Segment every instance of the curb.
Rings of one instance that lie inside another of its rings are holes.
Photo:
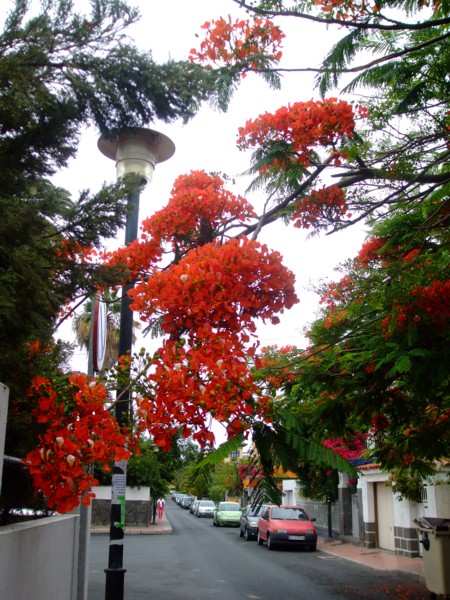
[[[137,526],[135,527],[125,527],[124,532],[125,535],[163,535],[172,534],[173,530],[170,524],[166,518],[163,518],[162,521],[148,526],[142,527]],[[110,533],[110,526],[97,526],[93,525],[95,526],[91,526],[91,535],[96,535],[101,534],[105,535]]]

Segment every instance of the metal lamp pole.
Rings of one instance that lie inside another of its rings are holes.
[[[156,131],[145,128],[138,128],[129,132],[125,132],[111,140],[101,137],[98,141],[98,148],[106,156],[116,162],[116,178],[121,179],[129,175],[136,175],[137,182],[130,191],[128,199],[125,239],[125,245],[128,245],[137,238],[139,213],[140,192],[151,181],[155,165],[170,158],[176,150],[173,142],[166,136]],[[115,462],[112,479],[110,526],[110,537],[108,567],[105,571],[106,575],[105,600],[124,600],[124,576],[126,571],[123,567],[123,553],[125,518],[126,461]],[[131,354],[133,330],[133,314],[130,308],[130,300],[127,293],[134,285],[129,282],[122,289],[119,342],[119,356]],[[120,427],[127,424],[130,407],[130,397],[127,385],[126,389],[117,391],[119,400],[116,406],[116,419]]]
[[[332,473],[327,472],[326,477],[326,492],[327,514],[328,537],[330,540],[333,536],[332,531],[332,513],[331,490],[331,477]]]

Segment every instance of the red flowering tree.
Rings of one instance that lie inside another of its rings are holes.
[[[124,267],[137,283],[130,293],[133,310],[152,327],[157,325],[166,337],[153,356],[143,355],[139,364],[133,364],[130,356],[121,358],[107,385],[73,375],[56,387],[49,379],[35,378],[29,392],[29,401],[35,406],[32,413],[42,428],[38,448],[28,454],[25,461],[37,487],[49,498],[49,505],[63,512],[72,508],[82,499],[87,503],[92,494],[90,490],[95,481],[86,468],[93,463],[107,465],[114,458],[126,457],[135,446],[142,431],[147,431],[158,446],[168,450],[180,429],[184,437],[192,437],[205,447],[215,442],[210,423],[212,417],[225,425],[230,438],[248,429],[254,420],[265,420],[270,406],[269,399],[259,388],[247,362],[256,350],[255,323],[256,318],[277,322],[276,313],[288,309],[297,301],[292,273],[282,266],[280,254],[243,236],[229,238],[229,230],[243,226],[253,213],[246,201],[227,191],[221,178],[201,172],[193,172],[176,180],[168,206],[145,221],[141,237],[134,243],[107,257],[107,265]],[[114,405],[107,392],[108,388],[121,388],[121,379],[131,371],[131,378],[127,383],[134,392],[134,418],[127,430],[120,431],[109,411]],[[173,259],[170,263],[166,259],[168,251]]]
[[[238,144],[242,150],[251,150],[251,169],[256,177],[255,188],[266,188],[271,207],[244,231],[251,233],[279,218],[290,218],[296,228],[337,230],[365,220],[370,236],[357,257],[343,267],[341,281],[321,286],[322,315],[310,328],[311,347],[291,356],[268,354],[254,364],[257,372],[285,390],[283,394],[272,385],[272,391],[285,411],[306,420],[322,438],[345,437],[349,431],[371,433],[370,456],[388,468],[398,467],[426,474],[434,462],[448,451],[448,329],[448,258],[450,109],[444,74],[450,57],[448,43],[450,21],[449,4],[412,2],[406,10],[402,2],[335,0],[303,3],[269,0],[252,3],[236,0],[237,4],[262,19],[309,21],[342,27],[343,37],[318,66],[300,65],[297,71],[315,71],[322,96],[339,83],[343,74],[354,72],[354,80],[344,89],[349,94],[364,85],[365,105],[333,98],[297,103],[248,121],[239,132]],[[377,47],[377,54],[358,63],[359,52],[371,52]],[[270,69],[283,73],[282,56]]]
[[[213,417],[224,423],[231,439],[253,426],[265,477],[274,463],[269,453],[275,438],[288,466],[290,449],[301,450],[292,435],[305,411],[323,450],[323,439],[348,436],[348,430],[372,434],[373,456],[387,466],[400,465],[422,472],[448,448],[448,367],[443,357],[448,354],[448,159],[450,127],[447,84],[449,5],[435,2],[432,15],[420,3],[408,5],[418,19],[392,19],[390,8],[403,9],[402,2],[379,2],[374,6],[354,0],[326,0],[302,4],[266,0],[248,5],[242,0],[235,2],[256,15],[252,21],[218,18],[204,25],[205,39],[190,54],[191,66],[204,65],[205,90],[217,81],[218,97],[226,98],[241,76],[254,70],[277,86],[281,69],[283,33],[271,18],[283,16],[345,26],[345,35],[317,70],[321,93],[328,92],[346,70],[359,74],[346,90],[351,92],[359,84],[376,87],[376,94],[361,105],[332,97],[296,103],[248,121],[239,131],[238,147],[251,151],[251,170],[271,200],[264,214],[256,216],[245,200],[225,191],[222,179],[196,171],[177,180],[167,207],[145,222],[141,239],[105,259],[107,267],[120,266],[136,284],[131,294],[133,308],[151,327],[166,334],[156,354],[142,357],[142,364],[131,368],[135,408],[134,431],[113,431],[105,418],[93,419],[88,411],[102,415],[94,400],[108,395],[95,385],[71,379],[67,389],[57,390],[45,380],[36,380],[33,395],[39,424],[51,423],[59,438],[43,432],[40,449],[28,458],[41,489],[57,489],[60,475],[63,488],[88,499],[87,483],[83,478],[73,487],[69,469],[79,455],[83,468],[91,459],[91,452],[74,453],[86,433],[93,442],[102,436],[102,427],[121,449],[125,438],[131,447],[136,432],[147,429],[157,444],[167,449],[177,429],[206,446],[214,441],[208,422]],[[297,302],[292,274],[281,265],[281,256],[255,241],[261,228],[280,218],[290,220],[296,228],[335,230],[365,220],[372,236],[357,258],[345,267],[343,280],[323,289],[323,314],[310,328],[313,347],[277,362],[273,356],[259,357],[256,352],[255,318],[277,320],[276,314]],[[385,54],[364,65],[349,65],[360,50],[387,49]],[[67,405],[82,425],[65,438],[63,433]],[[128,373],[131,357],[122,357],[115,374]],[[47,484],[43,472],[51,459],[53,483]],[[70,499],[54,497],[54,506],[70,506]],[[99,458],[114,454],[112,443]]]
[[[275,76],[285,71],[316,71],[322,96],[338,83],[343,73],[354,72],[357,78],[345,89],[351,92],[360,84],[374,87],[376,92],[361,105],[350,105],[333,99],[296,103],[250,121],[240,130],[239,147],[253,149],[252,170],[271,195],[273,206],[249,232],[282,216],[292,215],[297,227],[337,229],[349,225],[408,194],[417,201],[423,200],[436,186],[448,184],[448,174],[445,168],[449,129],[448,96],[442,76],[448,56],[447,30],[450,20],[447,4],[439,1],[430,3],[412,2],[403,15],[404,5],[400,2],[377,2],[373,4],[360,0],[324,0],[301,3],[273,0],[248,3],[244,0],[234,1],[256,19],[254,27],[250,21],[220,19],[204,24],[205,37],[200,43],[200,49],[191,51],[193,59],[203,64],[221,60],[222,69],[227,68],[231,78],[237,70]],[[300,24],[306,20],[345,28],[342,38],[318,67],[310,66],[284,68],[278,47],[283,35],[273,22],[282,16]],[[351,61],[362,52],[370,52],[376,47],[380,53],[374,60],[354,66]],[[367,128],[354,129],[354,110],[361,118],[369,119]],[[394,122],[398,115],[412,116],[399,129]],[[332,175],[334,185],[330,185],[330,178],[320,182],[326,171]],[[260,56],[269,57],[270,64],[257,63]],[[249,60],[243,60],[238,50],[242,47]],[[410,20],[408,11],[414,13],[414,23]],[[394,18],[391,14],[392,8],[398,10]],[[390,34],[393,43],[385,43]]]
[[[447,360],[450,328],[448,265],[448,233],[434,202],[422,203],[416,213],[397,211],[378,225],[353,262],[347,264],[340,282],[322,286],[322,315],[311,327],[310,336],[314,346],[291,360],[296,370],[295,386],[285,381],[285,390],[290,390],[290,401],[302,401],[305,414],[313,415],[313,430],[344,437],[349,429],[368,433],[368,456],[388,468],[397,468],[424,475],[432,470],[434,460],[446,456],[449,440],[450,401],[447,384],[450,373]],[[430,227],[419,232],[414,224],[422,221],[425,214]]]

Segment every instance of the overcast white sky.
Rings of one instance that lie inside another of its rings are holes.
[[[243,194],[249,180],[238,177],[248,166],[249,156],[236,149],[237,129],[247,120],[267,111],[271,112],[287,103],[319,97],[313,85],[313,76],[306,74],[289,74],[284,77],[281,91],[272,91],[262,79],[252,75],[247,77],[234,97],[227,113],[223,114],[205,106],[195,118],[186,125],[157,123],[150,125],[172,139],[176,147],[175,155],[167,162],[157,165],[152,182],[141,195],[141,219],[166,205],[174,181],[178,175],[194,170],[219,171],[238,178],[234,191]],[[312,281],[317,281],[323,277],[333,277],[334,266],[355,254],[361,245],[364,233],[355,230],[333,235],[308,238],[306,233],[280,223],[269,226],[259,240],[283,254],[285,265],[295,272],[300,303],[290,311],[280,316],[281,324],[276,326],[262,325],[258,329],[262,345],[271,344],[304,346],[305,341],[300,331],[313,320],[318,298],[307,289]],[[163,62],[170,58],[185,59],[190,49],[199,43],[194,34],[201,34],[200,26],[207,20],[233,14],[245,19],[245,14],[230,0],[173,0],[166,2],[151,0],[136,0],[130,3],[139,7],[143,18],[132,31],[133,39],[141,49],[151,50],[156,61]],[[283,66],[296,67],[317,66],[332,44],[343,33],[310,23],[290,19],[276,21],[287,34],[284,44]],[[82,137],[78,156],[70,164],[69,168],[55,177],[54,182],[77,194],[80,189],[96,190],[105,181],[115,180],[115,164],[98,152],[97,145],[97,132],[87,131]],[[260,213],[265,197],[261,195],[246,195]],[[78,0],[74,4],[82,6],[84,0]]]

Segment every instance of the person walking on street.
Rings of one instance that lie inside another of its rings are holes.
[[[158,519],[162,519],[164,515],[164,511],[165,501],[162,497],[157,500],[157,505]]]

